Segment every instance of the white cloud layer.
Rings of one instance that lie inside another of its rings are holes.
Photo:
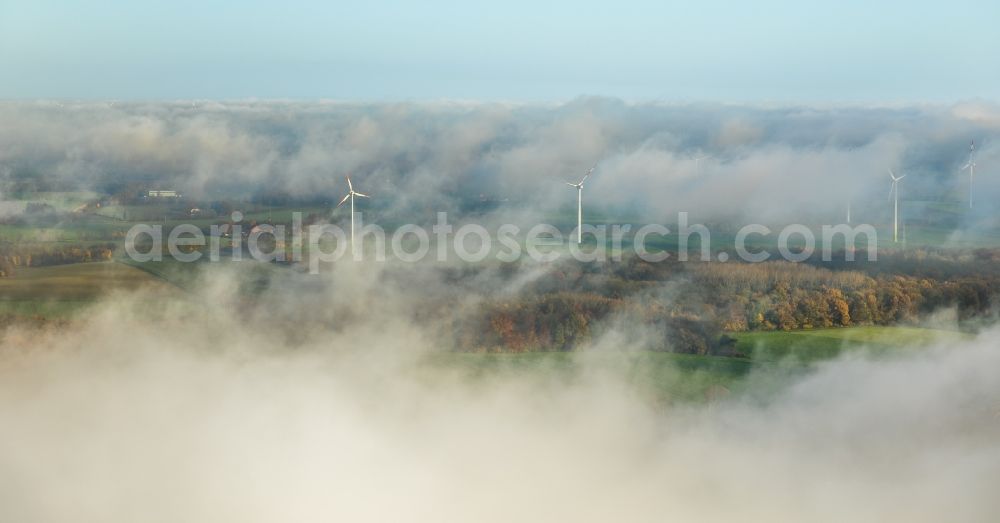
[[[776,389],[765,374],[744,393],[709,405],[662,405],[631,383],[627,353],[580,352],[578,370],[568,377],[526,372],[479,373],[475,379],[451,366],[426,363],[422,357],[441,349],[438,333],[446,324],[414,320],[411,311],[425,291],[450,292],[417,273],[396,280],[376,269],[342,265],[318,294],[273,290],[261,310],[242,306],[231,292],[233,280],[220,276],[201,288],[192,303],[158,300],[155,313],[144,310],[144,296],[115,296],[69,328],[44,333],[9,330],[0,343],[0,519],[6,521],[126,522],[131,521],[611,521],[991,521],[1000,509],[995,489],[1000,473],[1000,383],[993,374],[1000,364],[995,328],[972,341],[879,358],[851,357],[833,361]],[[619,338],[595,342],[626,349]]]
[[[343,189],[343,175],[350,173],[378,198],[371,203],[406,217],[415,210],[458,210],[482,198],[507,199],[545,211],[571,205],[572,197],[561,182],[579,177],[590,165],[599,164],[587,194],[590,209],[629,207],[653,217],[676,215],[676,211],[700,212],[707,220],[739,213],[758,220],[841,216],[848,200],[856,202],[857,211],[883,215],[889,168],[908,173],[906,199],[962,201],[969,183],[957,171],[965,161],[970,139],[979,143],[978,199],[985,208],[1000,195],[994,172],[997,107],[984,102],[967,102],[951,106],[835,107],[628,104],[614,99],[585,98],[559,105],[526,105],[491,103],[396,103],[374,104],[268,102],[197,103],[81,103],[11,102],[0,104],[0,170],[7,181],[23,173],[42,173],[78,187],[113,191],[129,183],[175,186],[194,197],[241,197],[262,190],[282,190],[296,196],[333,200]]]

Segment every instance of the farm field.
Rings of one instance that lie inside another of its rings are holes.
[[[914,350],[937,342],[946,343],[967,340],[971,335],[952,331],[925,328],[893,327],[854,327],[805,331],[753,332],[735,334],[738,348],[749,356],[740,358],[695,355],[648,351],[634,352],[533,352],[510,354],[445,353],[429,356],[429,362],[436,368],[450,368],[477,379],[517,374],[533,383],[551,380],[579,380],[586,376],[594,377],[602,372],[628,376],[629,382],[638,389],[663,401],[695,401],[714,400],[730,394],[737,394],[748,385],[751,378],[758,389],[764,382],[776,388],[807,371],[810,364],[836,357],[849,351],[866,351],[875,356],[896,350]]]
[[[179,291],[175,286],[147,272],[116,262],[96,262],[43,267],[21,268],[10,278],[0,278],[0,312],[27,315],[47,315],[58,316],[73,312],[93,302],[101,296],[119,290],[132,290],[145,287],[159,293],[174,294]]]
[[[806,362],[832,358],[848,350],[866,349],[876,353],[925,346],[937,343],[947,343],[971,339],[971,334],[947,330],[901,326],[862,326],[854,327],[787,331],[746,332],[733,335],[737,338],[737,350],[748,355],[757,362],[782,360],[787,358]]]

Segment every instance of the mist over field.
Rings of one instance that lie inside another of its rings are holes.
[[[239,271],[218,268],[195,292],[171,299],[138,291],[109,296],[78,317],[40,331],[12,327],[0,337],[0,519],[11,521],[328,521],[335,518],[357,521],[584,521],[676,519],[706,521],[989,521],[1000,509],[994,490],[1000,475],[1000,384],[993,375],[1000,362],[995,327],[963,342],[943,342],[890,354],[857,352],[819,364],[814,370],[776,378],[780,363],[755,370],[739,393],[694,403],[658,397],[635,379],[639,360],[606,358],[608,352],[640,355],[642,331],[621,321],[576,349],[572,370],[555,374],[502,368],[491,372],[435,363],[435,357],[453,349],[441,335],[451,324],[419,315],[418,307],[458,292],[419,269],[341,264],[320,279],[287,280],[253,304],[238,297]],[[494,276],[481,281],[499,286]]]
[[[426,209],[460,211],[484,200],[547,211],[568,200],[563,182],[576,180],[596,163],[588,207],[597,213],[624,207],[645,218],[661,220],[683,209],[706,219],[786,220],[841,217],[849,200],[860,209],[884,206],[889,169],[908,174],[906,199],[931,200],[950,193],[961,199],[968,185],[958,169],[967,161],[969,141],[976,139],[980,164],[995,165],[994,138],[1000,130],[1000,108],[989,102],[973,101],[944,105],[843,106],[632,103],[610,98],[581,98],[565,103],[408,102],[388,103],[232,101],[150,102],[5,102],[0,105],[0,179],[8,192],[18,189],[18,181],[41,172],[51,187],[63,190],[96,190],[113,194],[132,184],[175,189],[194,199],[246,197],[267,192],[328,203],[339,199],[348,173],[378,197],[371,204],[394,220],[405,220]],[[981,217],[993,207],[1000,190],[996,177],[982,176],[976,181]]]
[[[227,211],[200,218],[199,227],[236,220],[228,211],[257,207],[248,228],[278,213],[309,206],[318,222],[345,218],[332,208],[345,192],[344,174],[373,198],[363,204],[365,223],[425,223],[444,210],[455,223],[534,225],[576,203],[564,184],[597,165],[585,194],[587,221],[670,221],[679,210],[714,224],[840,222],[849,201],[857,219],[886,220],[887,169],[907,173],[905,205],[949,206],[946,222],[910,221],[956,236],[966,227],[991,227],[1000,186],[991,175],[978,178],[975,209],[964,214],[966,178],[958,173],[974,136],[985,173],[999,160],[993,138],[1000,132],[1000,109],[990,103],[888,107],[677,105],[583,98],[563,104],[433,102],[384,104],[283,102],[0,102],[0,215],[5,222],[0,287],[0,520],[7,521],[568,521],[991,521],[1000,510],[994,490],[1000,479],[1000,403],[995,296],[1000,282],[996,251],[890,246],[877,263],[644,263],[631,256],[605,263],[517,261],[513,263],[335,262],[310,275],[305,265],[247,262],[143,265],[122,255],[123,230],[145,219],[101,211],[101,204],[139,213],[162,204],[164,228],[191,218],[198,202],[222,202]],[[796,333],[823,329],[881,333],[869,344],[844,337],[796,345]],[[151,189],[179,190],[184,196],[166,205],[140,197]],[[769,334],[790,336],[786,352],[767,353]]]
[[[300,0],[231,2],[0,0],[0,523],[540,522],[997,523],[1000,513],[1000,70],[1000,2],[733,1],[363,2]]]

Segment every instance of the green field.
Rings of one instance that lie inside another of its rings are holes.
[[[560,380],[569,382],[603,375],[623,377],[640,391],[657,400],[670,401],[698,401],[719,399],[730,394],[738,394],[752,383],[758,392],[780,387],[793,378],[808,372],[813,363],[832,358],[849,351],[862,352],[875,357],[893,351],[914,350],[937,342],[946,343],[969,339],[970,335],[952,331],[912,327],[851,327],[847,328],[801,331],[755,332],[737,334],[737,348],[749,356],[741,358],[689,355],[664,352],[533,352],[514,354],[481,354],[447,353],[435,355],[429,359],[435,368],[451,368],[475,379],[514,373],[537,381]]]
[[[116,262],[94,262],[46,267],[26,268],[19,269],[12,277],[0,278],[0,311],[21,315],[43,315],[60,316],[76,311],[110,292],[121,290],[132,290],[144,287],[167,296],[180,293],[176,287],[147,272]]]
[[[876,353],[930,345],[937,342],[946,343],[969,339],[971,335],[955,331],[915,327],[895,326],[866,326],[854,327],[791,331],[750,332],[737,334],[737,350],[748,355],[756,362],[775,361],[788,358],[806,362],[832,358],[847,350],[865,349]]]
[[[79,209],[89,202],[100,198],[101,194],[91,191],[75,191],[71,192],[37,192],[18,194],[17,199],[25,202],[40,203],[44,203],[61,212],[71,212]]]

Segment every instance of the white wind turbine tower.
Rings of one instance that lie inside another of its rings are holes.
[[[849,225],[852,221],[852,206],[853,194],[849,194],[847,199],[846,206],[846,223]],[[857,147],[850,147],[847,149],[851,155],[856,151]]]
[[[888,171],[892,179],[892,183],[890,191],[890,198],[894,200],[893,238],[893,242],[898,242],[898,215],[899,193],[899,181],[906,177],[905,174],[897,177],[890,168]]]
[[[354,200],[355,196],[366,198],[370,198],[369,196],[354,190],[349,175],[346,178],[349,188],[349,193],[338,203],[337,208],[343,204],[350,198],[351,210],[351,245],[353,251],[355,244],[355,226],[354,222],[355,206],[355,202]]]
[[[596,167],[596,163],[595,166],[590,168],[583,178],[577,183],[566,182],[566,184],[577,189],[578,195],[578,225],[577,229],[578,235],[578,244],[582,243],[582,191],[585,180],[588,178]]]
[[[967,162],[960,170],[969,170],[969,208],[973,208],[973,182],[974,172],[976,165],[974,159],[974,141],[970,142],[969,154],[969,158]]]
[[[700,172],[700,162],[703,160],[710,158],[710,155],[706,154],[701,154],[692,158],[694,160],[697,173],[698,172]]]

